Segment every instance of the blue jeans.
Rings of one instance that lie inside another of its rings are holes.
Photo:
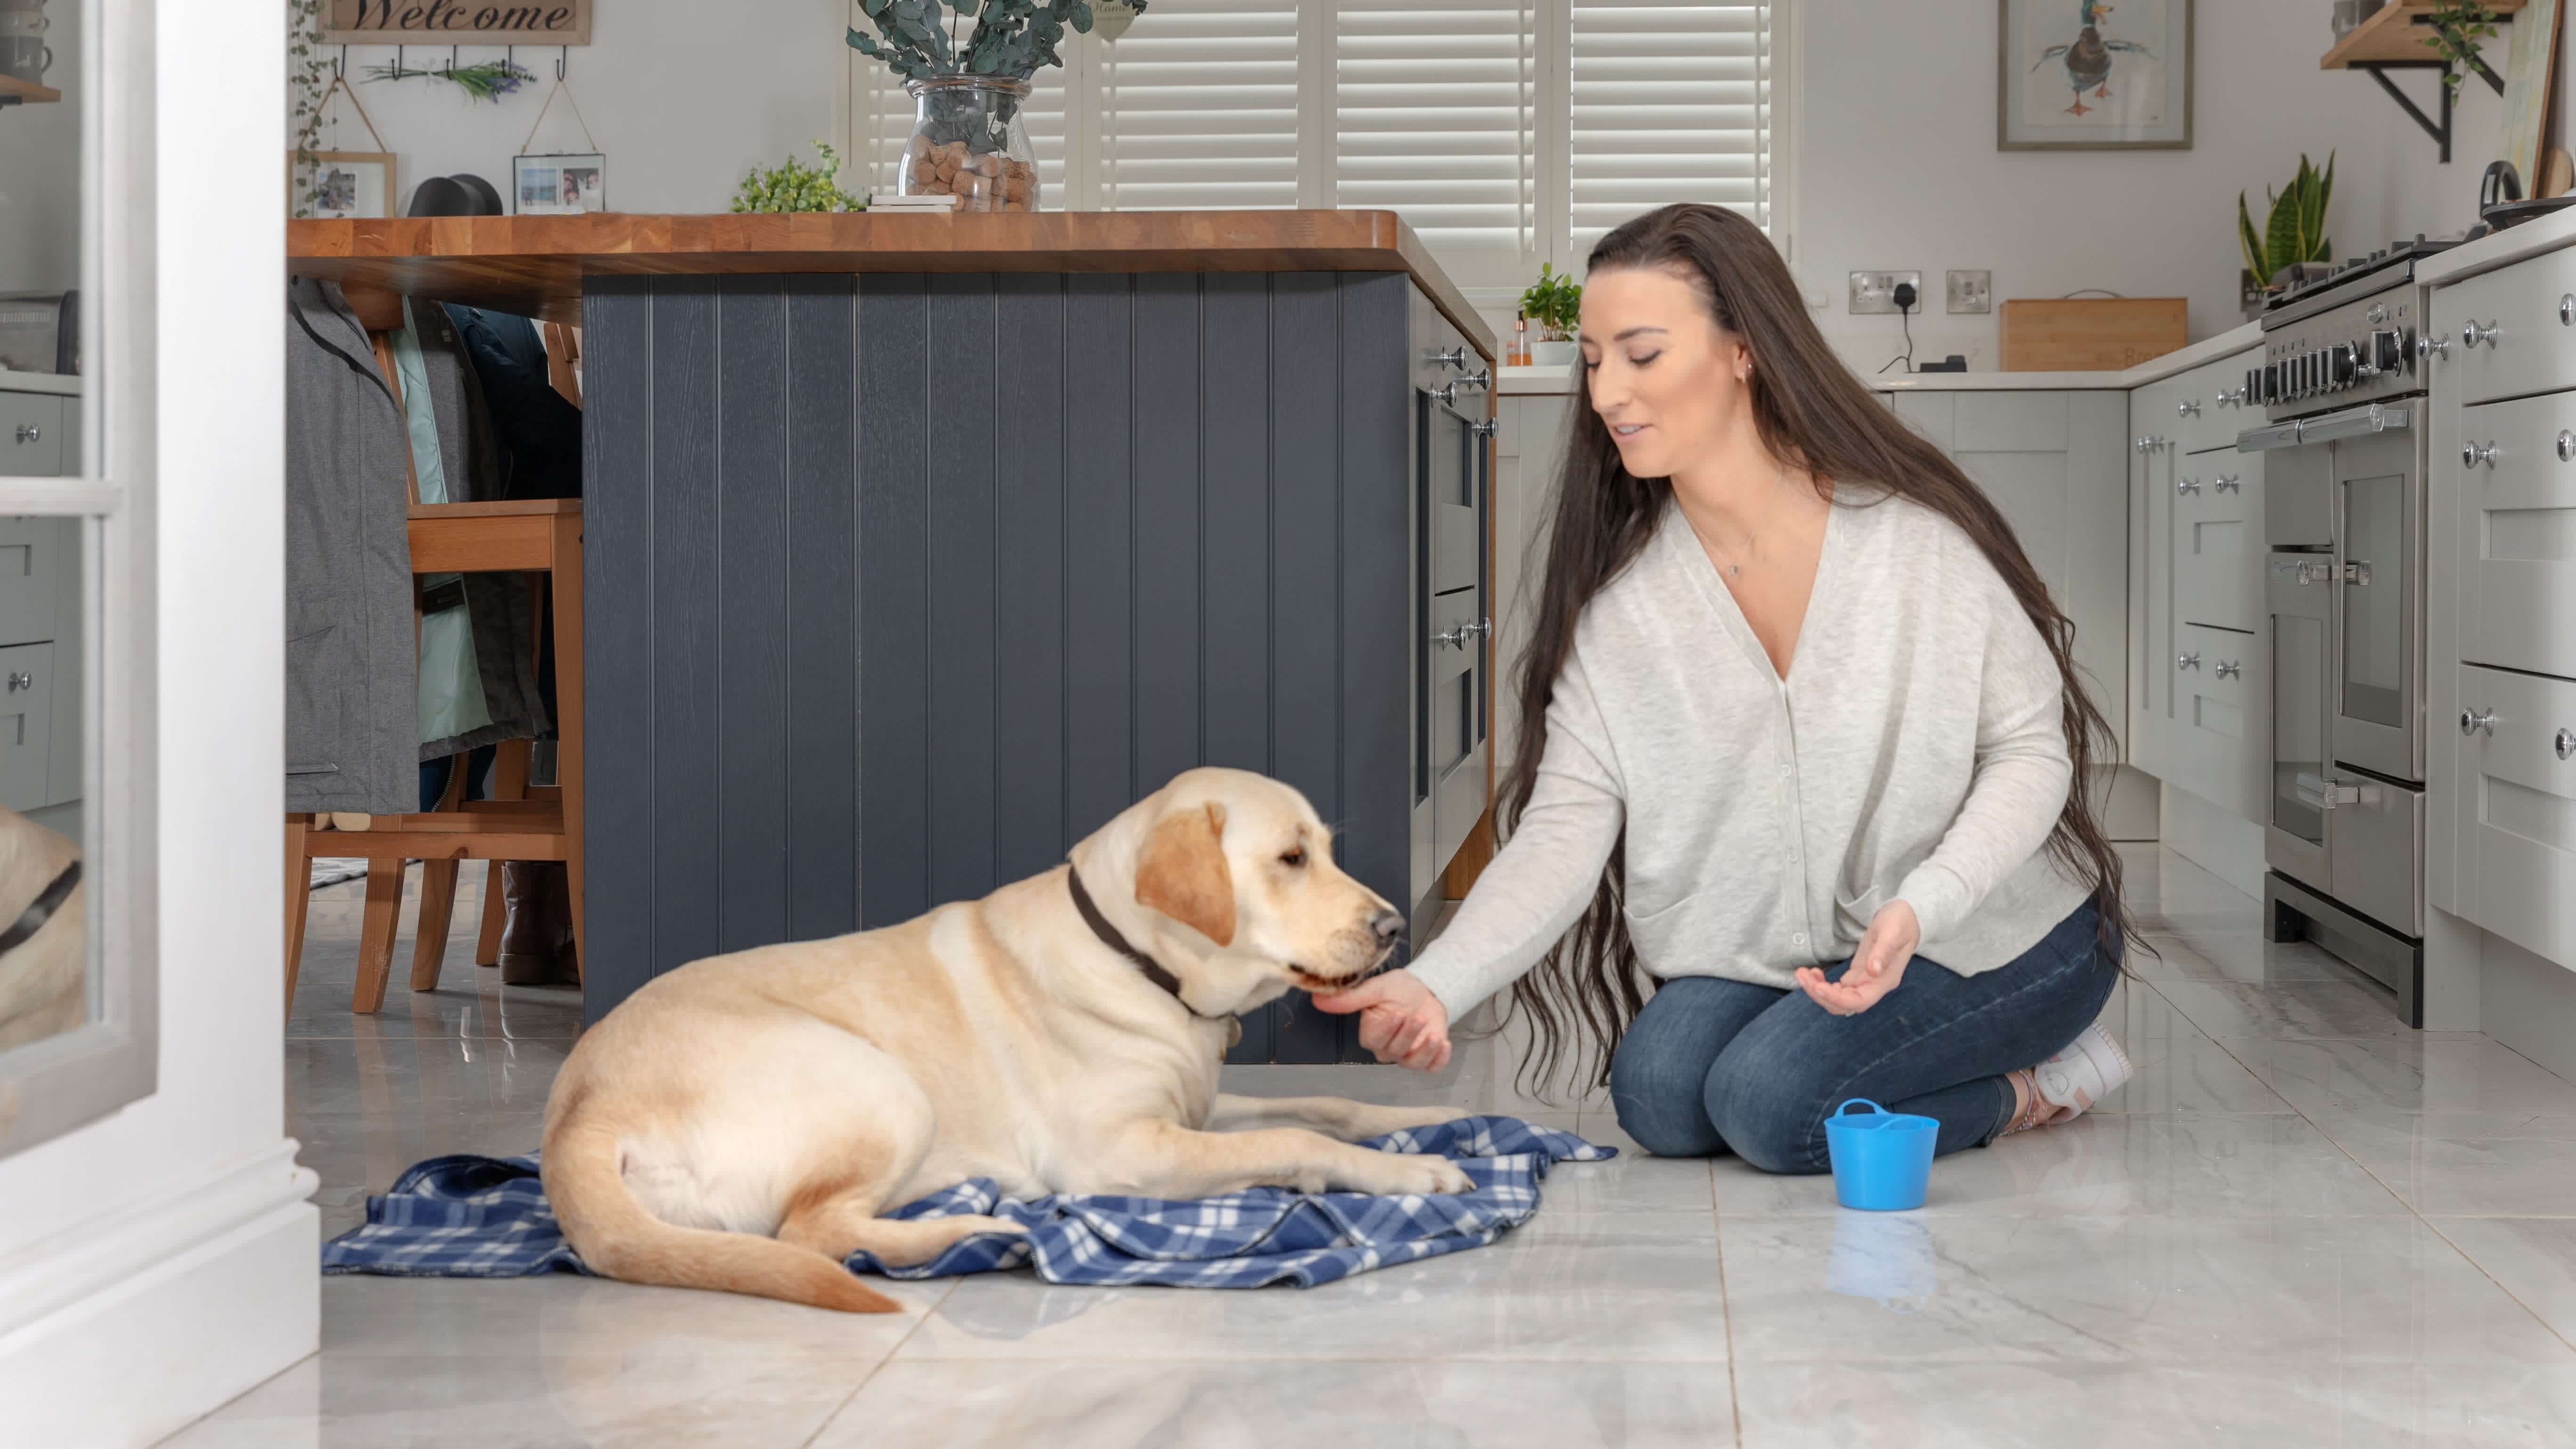
[[[2088,901],[2024,954],[2000,968],[1965,978],[1918,954],[1897,988],[1861,1014],[1834,1016],[1802,992],[1708,976],[1664,980],[1615,1048],[1610,1085],[1618,1123],[1635,1142],[1659,1156],[1706,1156],[1730,1150],[1763,1171],[1809,1175],[1829,1170],[1823,1122],[1846,1099],[1860,1097],[1938,1121],[1937,1154],[1989,1143],[2012,1116],[2015,1096],[2003,1073],[2033,1066],[2068,1044],[2097,1018],[2117,979],[2121,953],[2099,947],[2097,909]],[[1835,980],[1850,966],[1848,959],[1826,971]]]

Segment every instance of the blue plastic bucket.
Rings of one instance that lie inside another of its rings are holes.
[[[1900,1211],[1920,1207],[1926,1199],[1930,1166],[1934,1155],[1938,1125],[1934,1118],[1889,1112],[1869,1099],[1850,1099],[1826,1123],[1828,1151],[1839,1203],[1848,1208],[1878,1211]],[[1853,1113],[1855,1106],[1869,1109],[1865,1114]]]

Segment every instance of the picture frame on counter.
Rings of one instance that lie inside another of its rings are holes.
[[[604,153],[524,153],[513,158],[513,211],[520,215],[573,215],[607,210],[604,191],[605,163]]]
[[[2193,147],[2194,0],[1999,0],[1998,151],[2173,150]]]
[[[289,150],[288,165],[290,197],[300,196],[305,175],[310,177],[312,218],[381,218],[395,215],[397,165],[394,152],[321,151],[304,153],[310,160],[311,172],[301,173],[298,153]]]

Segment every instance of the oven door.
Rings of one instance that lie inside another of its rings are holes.
[[[2423,780],[2421,648],[2423,500],[2416,434],[2404,428],[2335,441],[2333,467],[2336,521],[2338,680],[2333,739],[2335,758],[2343,764],[2412,783]]]
[[[2271,552],[2266,563],[2266,618],[2272,663],[2272,726],[2265,854],[2267,866],[2324,894],[2333,888],[2328,865],[2333,819],[2330,789],[2335,650],[2331,554]]]

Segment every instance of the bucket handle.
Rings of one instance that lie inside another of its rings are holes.
[[[1833,1115],[1839,1117],[1849,1113],[1854,1106],[1867,1107],[1871,1113],[1889,1115],[1886,1109],[1870,1099],[1856,1098],[1847,1100],[1838,1107]]]

